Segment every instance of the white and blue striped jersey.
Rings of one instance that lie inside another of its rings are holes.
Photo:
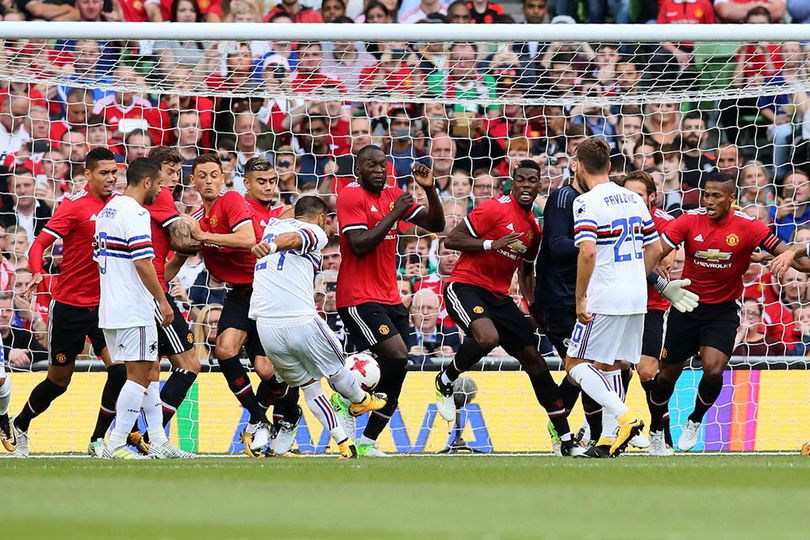
[[[321,249],[326,246],[328,240],[325,232],[317,225],[293,219],[280,220],[272,218],[264,230],[262,242],[270,242],[274,237],[283,233],[294,232],[300,234],[303,248],[271,254],[257,261],[254,276],[253,292],[251,298],[249,317],[256,320],[264,320],[283,321],[282,326],[290,326],[310,321],[313,317],[318,316],[314,298],[314,277],[321,264]]]
[[[96,223],[94,258],[99,267],[100,285],[99,327],[109,329],[149,326],[155,324],[155,303],[153,297],[141,280],[133,261],[140,259],[150,259],[155,257],[152,245],[150,217],[150,213],[131,197],[125,195],[111,198],[99,214]]]
[[[588,192],[575,199],[573,205],[575,223],[574,240],[576,247],[587,241],[596,243],[596,263],[587,291],[587,308],[589,312],[608,315],[625,315],[646,313],[647,287],[643,247],[659,239],[648,209],[638,195],[611,182],[596,185]]]

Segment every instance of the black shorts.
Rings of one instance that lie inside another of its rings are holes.
[[[371,349],[380,342],[397,335],[402,336],[403,340],[409,331],[409,311],[401,304],[390,305],[371,302],[349,307],[339,308],[338,312],[357,349],[361,351]]]
[[[660,359],[663,345],[664,335],[664,329],[666,318],[666,311],[662,310],[650,310],[645,314],[643,335],[642,342],[641,355]]]
[[[174,315],[173,322],[165,328],[160,325],[160,313],[158,308],[156,311],[156,319],[158,326],[158,353],[159,357],[179,355],[193,348],[194,344],[193,339],[193,335],[189,328],[188,324],[173,299],[167,293],[166,298],[172,308]]]
[[[100,356],[106,344],[103,332],[99,327],[99,312],[98,307],[78,307],[51,300],[48,331],[49,337],[50,363],[60,366],[72,364],[83,350],[88,337],[91,341],[95,354]]]
[[[739,312],[739,304],[735,302],[728,302],[720,304],[706,304],[700,303],[694,311],[689,313],[682,313],[671,308],[668,319],[664,347],[661,354],[661,361],[670,364],[681,364],[699,352],[700,347],[707,346],[717,349],[730,357],[734,348],[735,336],[740,321]]]
[[[226,295],[217,329],[218,334],[229,328],[233,328],[247,333],[247,341],[244,348],[251,363],[256,356],[264,356],[265,354],[258,336],[255,321],[249,318],[250,302],[253,289],[251,285],[233,285]]]
[[[577,320],[575,307],[569,307],[562,306],[558,307],[536,307],[533,313],[543,332],[552,344],[560,357],[564,359],[567,353],[567,349]]]
[[[445,294],[447,311],[452,320],[469,335],[472,322],[478,319],[490,319],[494,324],[499,336],[499,345],[510,354],[514,355],[517,350],[526,347],[537,348],[537,338],[535,330],[527,318],[520,310],[510,297],[500,297],[485,289],[472,285],[454,282],[447,285]]]

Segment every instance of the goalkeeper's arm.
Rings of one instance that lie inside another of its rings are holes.
[[[682,279],[670,280],[652,271],[647,275],[647,282],[665,298],[670,301],[675,309],[681,312],[691,312],[697,307],[699,300],[698,295],[686,289],[691,284],[691,280],[687,279]]]

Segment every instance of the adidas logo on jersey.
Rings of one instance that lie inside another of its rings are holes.
[[[702,236],[702,234],[697,234],[699,235],[695,236],[693,240],[697,242],[703,242],[704,240]]]
[[[89,219],[92,222],[97,221],[97,216],[94,212]]]
[[[370,209],[373,212],[379,212],[379,211],[376,207],[375,205],[372,205]]]
[[[511,224],[512,223],[508,224],[506,228],[511,231],[513,232],[515,231],[514,226],[515,225]]]

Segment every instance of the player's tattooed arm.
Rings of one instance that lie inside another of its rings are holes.
[[[172,222],[168,227],[170,238],[170,246],[175,251],[183,253],[189,253],[196,252],[201,246],[200,242],[194,239],[191,234],[191,228],[186,220],[182,218]]]
[[[781,242],[773,249],[773,254],[776,256],[771,263],[770,267],[773,274],[777,277],[781,276],[788,268],[792,267],[802,272],[810,273],[810,256],[808,256],[809,243],[800,243],[790,247]]]

